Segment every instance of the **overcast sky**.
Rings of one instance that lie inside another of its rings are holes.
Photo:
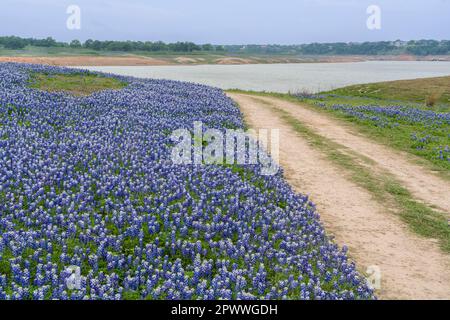
[[[74,39],[85,40],[89,38],[103,40],[160,40],[168,42],[181,41],[192,41],[198,43],[242,44],[246,43],[265,44],[271,43],[288,44],[318,42],[393,40],[398,39],[450,39],[450,0],[270,0],[67,0],[1,0],[0,15],[0,35],[14,35],[40,38],[49,36],[66,41]],[[366,12],[368,5],[377,4],[381,10],[381,30],[369,30],[365,24],[369,16]],[[65,26],[69,16],[66,12],[68,5],[78,5],[81,10],[81,30],[70,30]]]

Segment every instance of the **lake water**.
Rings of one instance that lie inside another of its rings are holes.
[[[205,84],[226,89],[235,89],[280,92],[307,90],[313,92],[328,90],[349,85],[374,82],[450,75],[450,62],[428,62],[416,61],[408,62],[386,61],[371,61],[372,62],[336,63],[278,64],[228,65],[167,66],[124,66],[82,67],[91,70],[144,78],[171,79]]]

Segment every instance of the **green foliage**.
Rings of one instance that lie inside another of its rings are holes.
[[[45,47],[49,48],[56,47],[62,47],[75,49],[82,48],[93,50],[95,52],[104,51],[137,52],[182,52],[186,53],[193,52],[223,52],[244,54],[295,55],[388,55],[409,54],[421,56],[428,55],[445,55],[450,54],[450,40],[445,40],[440,41],[432,40],[402,41],[386,41],[357,43],[353,42],[349,43],[342,42],[338,43],[315,43],[296,45],[218,45],[205,44],[201,45],[190,42],[165,43],[161,41],[154,42],[148,41],[102,41],[90,39],[82,43],[75,39],[69,43],[56,41],[50,37],[44,39],[22,38],[12,36],[8,37],[0,37],[0,45],[7,49],[22,49],[28,46]]]
[[[7,37],[0,37],[0,45],[3,45],[4,48],[9,49],[15,49],[13,50],[19,49],[23,49],[27,45],[27,41],[24,39],[14,36],[11,36]]]
[[[7,49],[23,49],[27,46],[44,47],[50,48],[53,47],[62,47],[75,49],[80,48],[90,49],[96,51],[109,51],[132,52],[136,51],[151,52],[181,52],[210,51],[224,51],[222,46],[217,47],[210,44],[200,45],[190,42],[165,43],[161,41],[154,42],[148,41],[102,41],[89,39],[82,43],[78,40],[74,40],[69,43],[63,42],[58,42],[50,37],[44,39],[24,38],[13,36],[7,37],[0,37],[0,45]]]
[[[72,40],[69,45],[72,48],[81,48],[82,46],[81,42],[78,40]]]
[[[226,51],[234,53],[267,54],[286,54],[309,55],[387,55],[410,54],[422,56],[425,55],[441,55],[450,54],[450,41],[446,40],[441,41],[429,40],[408,41],[408,42],[398,40],[396,41],[389,41],[369,42],[357,43],[353,42],[349,43],[316,43],[297,45],[248,45],[244,46],[238,45],[226,46]]]
[[[142,300],[142,299],[139,293],[134,291],[128,291],[123,293],[123,300],[132,300],[130,301]]]

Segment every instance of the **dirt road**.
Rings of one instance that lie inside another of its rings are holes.
[[[437,208],[450,215],[450,183],[436,174],[408,160],[411,156],[404,153],[394,151],[367,138],[360,135],[356,132],[348,125],[308,108],[303,108],[296,104],[269,97],[257,97],[261,100],[271,104],[278,109],[286,111],[298,120],[303,124],[322,136],[327,138],[356,152],[372,160],[376,165],[380,169],[386,170],[395,177],[413,194],[416,199],[419,199],[431,206]],[[245,95],[240,95],[241,100],[245,98]]]
[[[286,179],[297,191],[311,196],[312,201],[316,203],[323,222],[328,233],[334,235],[338,244],[348,246],[351,258],[355,260],[360,270],[364,273],[371,266],[380,267],[382,286],[378,292],[379,298],[392,299],[450,299],[450,256],[442,252],[435,242],[422,238],[411,232],[400,219],[372,197],[370,193],[353,182],[323,154],[312,146],[289,125],[272,108],[282,108],[298,118],[303,124],[307,125],[317,133],[369,156],[380,166],[390,165],[393,161],[395,166],[412,165],[411,170],[417,169],[414,164],[405,163],[401,156],[354,134],[347,128],[321,114],[275,98],[255,97],[239,94],[229,94],[240,106],[247,122],[252,128],[280,128],[280,161],[285,171]],[[432,181],[432,185],[426,194],[427,202],[434,202],[441,207],[447,207],[448,203],[439,201],[439,197],[432,196],[433,187],[442,195],[450,189],[438,190],[439,183],[445,183],[421,170],[417,174],[411,176],[418,186],[425,181]],[[411,182],[408,187],[412,189],[416,184]],[[409,176],[398,176],[405,179]]]

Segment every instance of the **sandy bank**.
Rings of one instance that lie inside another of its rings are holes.
[[[405,55],[399,56],[304,56],[300,57],[290,56],[252,56],[248,57],[228,56],[165,56],[151,57],[132,55],[127,56],[19,56],[15,57],[9,56],[0,56],[0,62],[13,62],[43,64],[58,66],[151,66],[174,65],[194,65],[209,64],[230,65],[253,64],[299,63],[328,63],[355,62],[379,60],[386,61],[414,61],[418,60],[425,61],[450,61],[450,56],[437,56],[417,57]]]

